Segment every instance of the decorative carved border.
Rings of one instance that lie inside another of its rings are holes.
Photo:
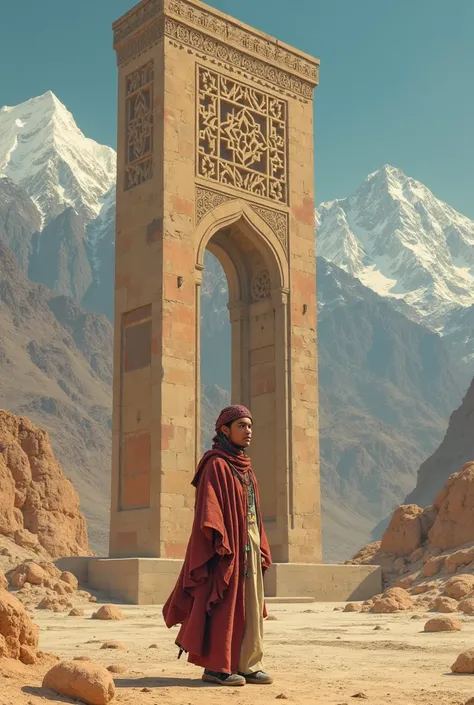
[[[210,12],[197,7],[186,0],[148,0],[150,1],[114,24],[114,46],[117,51],[117,61],[120,66],[134,58],[165,34],[183,44],[228,63],[282,88],[298,94],[308,99],[312,99],[314,86],[318,84],[319,72],[319,63],[316,59],[312,62],[286,48],[236,24],[230,20],[221,18]],[[146,26],[137,36],[136,32],[147,23],[153,23]],[[177,19],[167,16],[174,15]]]
[[[250,204],[254,211],[265,221],[277,236],[287,253],[288,247],[288,235],[289,221],[288,214],[269,208],[255,204]]]
[[[255,204],[245,199],[245,201],[267,224],[271,228],[282,244],[287,254],[288,251],[288,243],[289,221],[288,214],[280,211]],[[196,187],[195,210],[195,222],[197,226],[207,214],[215,208],[223,204],[237,199],[238,198],[217,191],[199,186]]]
[[[113,27],[114,31],[113,42],[115,46],[131,35],[144,24],[152,19],[157,15],[163,14],[164,4],[163,0],[150,0],[139,8],[134,8],[121,19],[114,23]]]
[[[124,190],[128,190],[139,185],[153,177],[153,126],[154,120],[153,97],[154,65],[152,60],[148,62],[125,77],[125,155]]]

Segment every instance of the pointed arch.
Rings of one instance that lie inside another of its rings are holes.
[[[240,199],[235,199],[218,206],[211,210],[200,222],[196,230],[196,268],[202,272],[204,265],[204,256],[206,248],[213,252],[214,247],[211,243],[213,236],[220,231],[238,222],[242,230],[263,258],[270,274],[273,289],[289,289],[287,257],[282,244],[268,224],[244,201]],[[235,260],[231,253],[227,253],[229,257],[226,273],[229,279],[229,286],[236,294],[238,290],[238,276],[239,262]],[[217,251],[216,255],[221,259]],[[220,246],[220,250],[225,249]]]

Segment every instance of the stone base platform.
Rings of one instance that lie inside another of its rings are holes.
[[[125,603],[141,605],[162,604],[166,601],[176,582],[183,562],[179,559],[141,558],[106,558],[73,557],[59,559],[56,563],[61,570],[68,570],[76,576],[81,584],[89,588],[106,592],[111,598]],[[382,591],[382,581],[381,568],[377,566],[360,566],[329,564],[314,564],[278,563],[272,565],[265,575],[265,593],[268,598],[290,601],[304,601],[333,602],[365,600]]]

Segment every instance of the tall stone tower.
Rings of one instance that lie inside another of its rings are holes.
[[[264,519],[276,564],[266,578],[268,594],[309,594],[321,556],[316,311],[316,266],[314,230],[313,93],[318,81],[319,61],[195,0],[143,0],[113,25],[118,67],[118,154],[113,431],[113,469],[110,556],[159,559],[140,563],[146,574],[137,592],[159,602],[172,585],[183,557],[192,521],[194,496],[190,483],[199,452],[200,360],[200,290],[206,248],[219,258],[228,279],[232,348],[232,400],[250,406],[255,420],[252,460],[260,483]]]

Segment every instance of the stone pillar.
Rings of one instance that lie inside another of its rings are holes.
[[[276,562],[317,563],[321,557],[319,471],[313,161],[313,92],[318,80],[318,61],[195,0],[144,0],[114,24],[114,43],[118,64],[118,153],[112,500],[110,557],[149,557],[182,560],[192,521],[193,499],[190,483],[199,451],[199,296],[204,250],[208,248],[219,256],[229,279],[232,338],[232,401],[250,404],[256,420],[252,455],[262,492],[262,507]],[[277,590],[281,572],[273,580]]]

